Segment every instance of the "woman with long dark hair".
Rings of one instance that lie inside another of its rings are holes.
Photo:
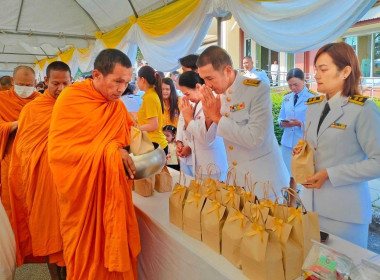
[[[177,127],[178,122],[179,114],[180,113],[178,103],[179,105],[179,100],[173,80],[170,78],[164,78],[162,81],[162,92],[164,108],[163,125],[164,126],[170,125],[176,127]]]
[[[161,82],[161,78],[153,68],[149,66],[144,66],[139,69],[138,74],[137,84],[140,90],[145,92],[142,97],[143,101],[137,115],[139,128],[143,131],[147,131],[149,137],[152,142],[157,144],[163,148],[166,153],[168,152],[168,143],[165,136],[162,131],[163,123],[163,102]]]

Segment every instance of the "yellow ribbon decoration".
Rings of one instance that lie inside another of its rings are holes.
[[[283,220],[275,217],[274,220],[275,225],[274,226],[272,229],[272,231],[277,231],[278,229],[278,235],[277,235],[279,239],[281,239],[282,231],[284,225],[285,225]]]
[[[263,241],[263,239],[264,227],[261,225],[254,223],[251,228],[252,228],[253,231],[249,232],[246,232],[245,235],[249,237],[253,236],[257,234],[260,234],[261,241]]]
[[[184,191],[186,188],[184,186],[180,185],[178,186],[177,186],[175,190],[173,191],[173,195],[174,194]]]
[[[216,194],[216,189],[214,188],[208,188],[206,191],[206,195],[205,195],[207,198],[214,194]]]
[[[288,219],[288,223],[290,222],[297,217],[300,220],[298,221],[302,221],[302,216],[301,207],[300,207],[297,209],[296,209],[292,207],[288,209],[290,210],[289,211],[290,215]]]
[[[251,201],[252,196],[251,192],[246,192],[244,193],[245,201]]]
[[[254,213],[255,211],[255,215],[254,217],[252,213],[252,218],[257,222],[260,216],[260,212],[258,212],[263,210],[265,206],[261,204],[251,204],[251,213],[253,209]]]
[[[196,202],[196,206],[198,209],[199,205],[199,201],[202,196],[200,193],[194,193],[194,194],[193,198],[189,199],[186,200],[186,203],[191,203],[195,201]]]
[[[240,219],[240,224],[242,229],[244,226],[244,216],[240,211],[236,211],[235,214],[236,215],[232,217],[227,220],[229,222],[230,222]]]
[[[235,192],[236,190],[237,189],[233,186],[228,186],[227,189],[229,192]]]
[[[227,205],[231,202],[232,206],[234,205],[234,194],[233,192],[229,192],[227,195],[227,197],[228,199],[223,203]]]
[[[260,205],[266,206],[266,207],[270,208],[271,211],[274,212],[274,204],[275,206],[274,202],[270,201],[272,200],[267,199],[263,199],[260,203]]]
[[[221,206],[221,204],[217,201],[212,201],[213,208],[209,209],[207,212],[207,214],[209,214],[213,212],[214,211],[218,212],[217,213],[217,217],[219,221],[220,219],[220,215],[219,210]]]
[[[138,129],[134,127],[132,127],[132,128],[134,132],[133,139],[134,139],[140,135],[141,131]]]

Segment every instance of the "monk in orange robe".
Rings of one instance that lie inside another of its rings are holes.
[[[8,178],[9,166],[11,159],[11,155],[14,139],[18,125],[18,120],[20,112],[25,105],[40,95],[40,93],[34,91],[35,81],[35,73],[33,69],[27,66],[19,66],[15,68],[13,76],[14,87],[5,91],[0,91],[0,155],[1,167],[0,192],[1,200],[10,221],[12,224],[11,208],[9,194]]]
[[[12,80],[10,76],[4,76],[0,78],[0,91],[9,90],[12,86]]]
[[[16,237],[17,257],[17,266],[22,265],[26,256],[30,255],[37,256],[49,256],[49,262],[64,266],[62,247],[62,240],[59,225],[59,218],[56,188],[53,181],[53,177],[48,164],[47,147],[48,135],[53,107],[61,91],[72,82],[70,67],[65,62],[57,61],[47,66],[45,81],[48,87],[44,93],[25,106],[19,115],[18,130],[14,142],[9,174],[9,184],[12,209],[12,226]],[[56,267],[50,266],[50,272],[53,279],[58,279]]]
[[[129,58],[119,50],[107,49],[100,52],[94,62],[93,78],[72,85],[64,89],[57,100],[53,111],[48,141],[48,154],[49,162],[58,193],[60,217],[60,225],[63,242],[64,259],[67,267],[67,279],[137,279],[137,257],[140,251],[140,240],[137,221],[132,200],[132,181],[135,167],[129,155],[123,148],[129,144],[131,126],[133,122],[120,98],[132,76],[132,67]]]

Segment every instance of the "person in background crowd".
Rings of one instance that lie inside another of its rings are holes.
[[[326,95],[309,99],[306,114],[306,126],[310,125],[306,138],[314,154],[315,168],[315,174],[305,181],[303,193],[303,200],[307,210],[318,212],[320,228],[324,230],[365,248],[367,247],[369,222],[371,222],[371,202],[368,181],[380,177],[380,113],[376,105],[366,97],[362,96],[359,88],[361,73],[358,60],[352,47],[344,42],[327,44],[319,49],[314,59],[315,75],[319,92]]]
[[[9,76],[2,76],[0,79],[0,91],[9,90],[12,86],[12,78]]]
[[[201,99],[205,117],[217,125],[217,135],[223,137],[229,165],[236,167],[237,175],[237,184],[242,186],[245,182],[245,174],[250,171],[253,181],[270,181],[277,192],[289,183],[289,174],[283,161],[277,141],[274,134],[269,86],[259,80],[246,78],[233,69],[231,58],[225,50],[216,46],[212,46],[203,51],[197,62],[199,75],[204,79],[206,84],[201,87]],[[257,190],[257,196],[262,197],[263,193]]]
[[[272,82],[272,86],[277,86],[277,79],[279,68],[279,66],[277,60],[275,60],[271,66],[271,74]]]
[[[162,131],[163,125],[163,117],[164,107],[163,103],[162,90],[162,82],[161,78],[153,68],[149,66],[144,66],[139,69],[137,83],[139,89],[145,92],[142,97],[143,101],[137,115],[138,119],[138,124],[139,128],[143,131],[147,131],[149,137],[152,142],[159,145],[165,151],[166,155],[168,151],[167,145],[168,146],[165,136]]]
[[[58,199],[52,173],[48,164],[47,146],[49,130],[53,108],[57,98],[65,87],[70,85],[72,81],[70,67],[62,61],[55,61],[48,65],[45,79],[48,89],[40,96],[27,104],[22,110],[19,117],[18,130],[14,142],[9,172],[10,199],[12,203],[12,225],[16,240],[17,252],[17,265],[21,266],[28,255],[46,257],[52,279],[59,279],[60,267],[64,266],[62,240],[59,225],[59,212],[57,203]]]
[[[261,69],[256,68],[254,67],[252,58],[249,56],[245,56],[243,59],[243,64],[244,72],[242,73],[243,75],[253,79],[257,79],[260,80],[268,85],[270,85],[270,82],[266,72]]]
[[[114,279],[137,279],[137,257],[141,249],[139,231],[132,199],[132,180],[136,171],[132,159],[124,148],[130,144],[130,130],[133,123],[125,107],[119,99],[130,81],[133,73],[131,62],[124,53],[116,49],[105,49],[100,52],[94,62],[93,78],[65,87],[54,105],[48,139],[48,159],[57,191],[64,259],[67,267],[67,279],[109,280]]]
[[[206,167],[211,163],[215,164],[219,169],[215,179],[225,180],[228,167],[227,160],[222,137],[216,136],[217,126],[211,120],[205,117],[200,99],[200,90],[204,82],[195,71],[189,71],[181,74],[179,81],[180,88],[185,96],[182,101],[180,107],[184,120],[184,132],[186,137],[190,139],[190,145],[192,152],[192,159],[193,175],[197,171],[200,166],[203,168],[203,177],[207,176]]]
[[[36,91],[41,92],[39,93],[44,93],[45,89],[45,83],[41,81],[42,82],[39,82],[36,86]]]
[[[192,71],[197,72],[198,70],[196,63],[199,56],[199,55],[194,54],[190,54],[179,59],[178,61],[182,67],[183,72]]]
[[[164,108],[163,122],[163,126],[172,125],[172,126],[177,127],[179,115],[180,114],[179,107],[180,100],[177,95],[175,87],[173,81],[169,78],[164,78],[162,81],[162,92]]]
[[[27,66],[21,66],[15,67],[13,75],[13,82],[14,86],[10,89],[5,91],[0,91],[0,157],[1,167],[0,194],[3,205],[7,213],[9,219],[12,225],[11,207],[9,193],[8,176],[12,150],[14,140],[18,126],[18,120],[20,112],[25,105],[40,95],[35,89],[36,80],[35,79],[35,73],[33,69]]]
[[[290,174],[291,174],[291,162],[293,147],[297,144],[298,140],[303,138],[303,134],[305,127],[304,125],[307,106],[305,103],[310,97],[314,97],[316,93],[306,87],[305,82],[304,74],[302,70],[298,68],[293,68],[287,72],[287,80],[290,92],[284,96],[278,118],[278,122],[280,126],[284,131],[281,140],[281,150],[284,162]],[[296,184],[292,176],[290,182],[290,186],[295,189],[296,188]]]
[[[166,139],[168,143],[167,165],[167,166],[179,171],[180,169],[179,160],[176,154],[176,143],[175,138],[176,140],[176,128],[171,125],[167,125],[163,127],[163,132],[166,137]]]
[[[137,90],[135,85],[131,83],[129,83],[126,89],[120,98],[126,107],[129,113],[137,113],[141,106],[142,100],[140,96],[138,95],[137,94]]]

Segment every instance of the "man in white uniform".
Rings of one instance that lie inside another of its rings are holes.
[[[266,72],[261,69],[253,67],[253,61],[251,57],[249,56],[245,56],[243,59],[243,67],[245,70],[243,74],[242,72],[243,75],[248,77],[249,78],[256,79],[260,80],[270,86],[270,82]]]
[[[201,54],[197,62],[199,75],[204,79],[206,84],[201,89],[203,109],[206,116],[218,125],[217,135],[223,137],[229,165],[237,168],[237,184],[244,186],[245,173],[250,172],[254,181],[270,181],[274,186],[277,192],[283,187],[289,185],[289,174],[283,161],[274,133],[269,86],[259,80],[246,78],[233,69],[231,58],[225,50],[216,46],[211,46]],[[259,197],[263,195],[261,190],[255,190]],[[212,94],[212,90],[216,93],[216,97]]]

